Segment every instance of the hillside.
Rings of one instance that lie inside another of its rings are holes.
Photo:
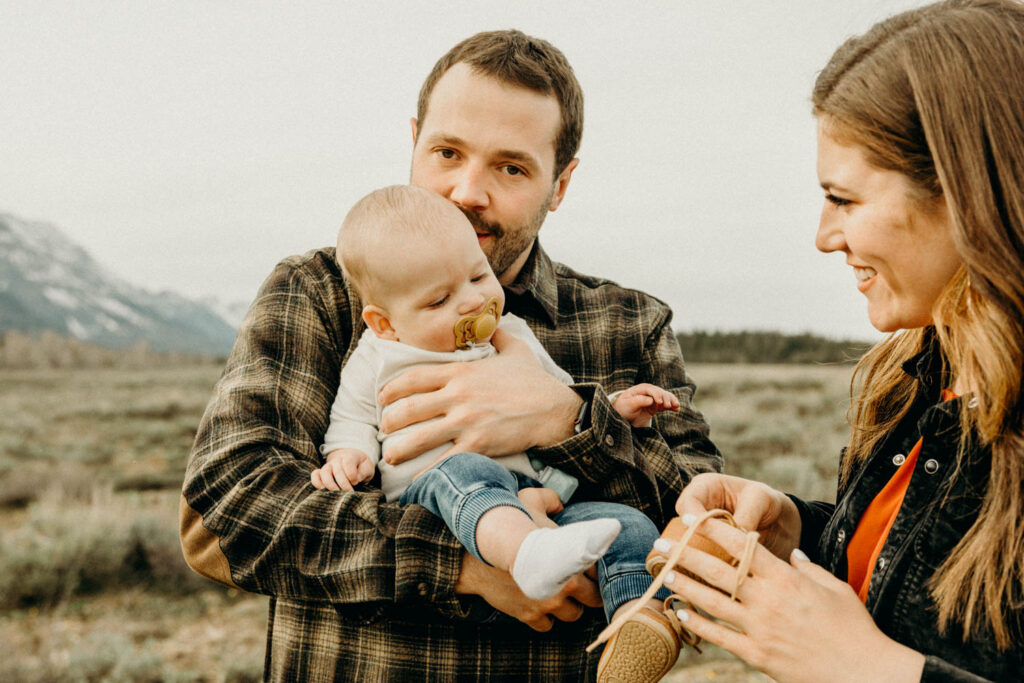
[[[89,253],[56,227],[44,222],[25,221],[13,215],[0,213],[0,336],[7,332],[18,332],[36,335],[46,331],[100,346],[122,348],[145,342],[154,350],[206,354],[224,354],[230,350],[235,334],[234,327],[206,303],[196,302],[170,292],[152,293],[121,280],[104,269]]]

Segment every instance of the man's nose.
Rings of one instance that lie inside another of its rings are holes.
[[[467,163],[460,170],[448,198],[465,210],[483,210],[489,206],[489,194],[486,185],[486,175],[485,170],[475,163]]]

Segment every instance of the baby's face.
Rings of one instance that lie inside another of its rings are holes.
[[[491,298],[497,298],[502,309],[504,304],[503,291],[476,239],[476,235],[468,221],[460,221],[439,235],[412,238],[391,260],[389,281],[393,286],[384,306],[397,341],[419,348],[435,351],[451,351],[456,349],[455,325],[464,316],[480,313]]]

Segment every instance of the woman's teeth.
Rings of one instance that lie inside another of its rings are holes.
[[[854,267],[855,275],[858,281],[864,281],[873,277],[878,274],[873,268],[867,267]]]

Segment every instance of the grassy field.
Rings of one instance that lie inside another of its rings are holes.
[[[147,370],[0,370],[0,640],[5,646],[0,665],[1,681],[248,681],[261,679],[266,621],[266,599],[221,588],[192,574],[181,559],[176,530],[180,482],[193,434],[221,366],[209,364]],[[726,456],[727,472],[756,478],[808,498],[832,499],[838,450],[843,445],[850,366],[699,365],[688,368],[699,384],[697,404],[712,425],[712,437]],[[712,647],[703,656],[685,652],[669,680],[735,683],[765,679]]]

